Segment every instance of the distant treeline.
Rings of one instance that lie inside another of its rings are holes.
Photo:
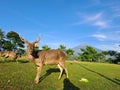
[[[79,49],[83,52],[79,53],[77,54],[79,55],[75,55],[75,51],[71,48],[68,48],[67,50],[66,46],[61,44],[57,49],[58,49],[66,53],[68,61],[69,60],[78,60],[82,61],[97,62],[106,62],[111,63],[120,64],[120,53],[116,51],[111,50],[107,51],[105,51],[97,52],[96,49],[90,46],[86,46],[86,48],[81,48]],[[21,40],[18,33],[14,31],[11,31],[6,34],[1,28],[0,31],[0,51],[14,51],[19,53],[19,55],[24,55],[25,53],[25,48],[24,44]],[[45,46],[42,46],[42,50],[48,50],[52,49],[47,45],[43,45]],[[36,47],[35,50],[37,50],[40,48]]]

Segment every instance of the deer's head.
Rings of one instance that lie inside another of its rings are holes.
[[[35,41],[31,43],[28,41],[20,37],[21,41],[23,41],[26,45],[27,48],[26,51],[27,54],[31,55],[35,47],[38,47],[38,44],[40,40],[40,37]]]

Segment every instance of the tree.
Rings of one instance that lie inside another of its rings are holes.
[[[9,43],[10,42],[12,45],[11,50],[15,51],[19,51],[20,48],[24,48],[24,44],[21,40],[19,36],[16,32],[12,31],[11,31],[7,33],[7,38]]]
[[[42,50],[50,50],[51,49],[48,45],[44,45],[43,47],[42,45]]]
[[[4,41],[4,47],[3,45],[4,50],[11,51],[12,51],[12,48],[14,48],[13,44],[9,41]]]
[[[69,49],[66,50],[67,57],[68,59],[72,59],[72,55],[74,54],[74,50],[69,48]]]
[[[59,50],[63,51],[64,53],[66,50],[66,46],[64,45],[60,45],[58,49]]]
[[[120,53],[117,53],[116,56],[116,58],[113,62],[113,63],[118,64],[120,64]]]
[[[1,30],[3,29],[0,29],[0,51],[17,51],[19,53],[24,54],[24,50],[23,47],[24,49],[24,44],[21,40],[19,36],[16,32],[12,31],[11,31],[6,34]]]
[[[81,52],[77,58],[82,60],[83,61],[97,61],[98,55],[97,51],[92,47],[90,46],[86,46],[86,48],[81,48],[82,54]]]
[[[118,52],[113,50],[109,50],[107,54],[108,54],[108,59],[106,60],[110,63],[116,63],[120,60],[118,59],[119,57],[119,53]]]
[[[38,51],[39,49],[38,45],[37,47],[34,47],[34,51]]]
[[[97,54],[97,58],[98,60],[96,61],[101,62],[105,62],[105,55],[101,52]]]
[[[20,48],[19,51],[18,51],[20,56],[25,54],[25,50]]]
[[[108,53],[110,56],[114,56],[118,53],[116,51],[110,50],[109,49]]]
[[[4,41],[5,35],[5,34],[2,30],[1,28],[0,31],[0,51],[4,50],[3,49],[4,44],[3,46],[3,44],[5,40]]]
[[[117,51],[111,50],[107,51],[102,51],[102,53],[104,57],[105,62],[114,63],[116,63],[117,57],[119,56]]]
[[[1,28],[0,31],[0,40],[2,40],[5,36],[5,34],[2,30]]]
[[[116,54],[116,60],[113,61],[113,63],[120,64],[120,52]],[[119,46],[120,48],[120,45]]]

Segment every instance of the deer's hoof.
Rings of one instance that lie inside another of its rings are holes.
[[[39,82],[39,80],[35,80],[35,83],[38,84]]]
[[[58,80],[62,79],[60,78],[62,77],[58,77]]]

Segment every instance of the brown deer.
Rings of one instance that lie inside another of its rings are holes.
[[[16,60],[18,56],[18,53],[17,52],[9,51],[3,51],[5,52],[0,52],[0,56],[4,58],[4,60],[7,60],[5,59],[9,57],[12,58],[14,60]]]
[[[40,38],[34,42],[32,43],[30,43],[26,40],[22,38],[20,39],[25,43],[27,47],[26,51],[28,58],[32,60],[35,64],[37,67],[37,72],[35,80],[35,83],[39,83],[39,79],[40,77],[41,71],[44,65],[55,65],[56,64],[60,70],[60,74],[58,78],[59,79],[60,79],[63,71],[64,69],[65,71],[68,79],[68,73],[67,69],[65,65],[66,56],[62,51],[58,50],[47,50],[39,51],[35,52],[34,50],[34,46],[35,48],[38,44],[40,40]]]

